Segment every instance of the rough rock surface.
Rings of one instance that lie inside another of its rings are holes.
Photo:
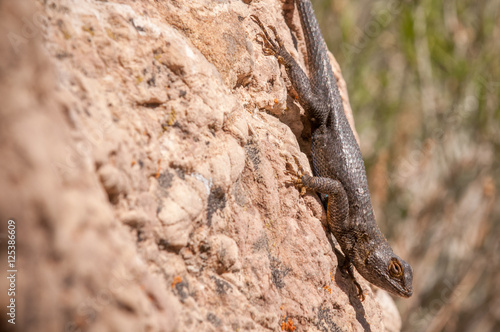
[[[252,1],[93,1],[49,0],[36,2],[0,1],[0,127],[0,151],[3,160],[0,167],[0,216],[3,224],[10,217],[18,224],[18,329],[24,331],[281,331],[370,331],[399,330],[399,316],[390,297],[381,297],[382,306],[366,281],[357,276],[367,296],[362,304],[355,296],[355,288],[340,272],[322,224],[326,216],[314,192],[301,197],[285,171],[298,168],[292,156],[297,156],[308,172],[308,124],[302,111],[287,90],[289,83],[274,57],[265,57],[254,37],[258,30],[248,16],[257,13],[264,22],[275,25],[292,54],[304,64],[304,46],[297,17],[290,4],[272,0]],[[2,274],[1,289],[5,289],[6,280]],[[2,292],[2,309],[7,300]]]

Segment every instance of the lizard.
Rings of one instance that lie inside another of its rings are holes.
[[[297,94],[299,103],[305,111],[311,123],[311,134],[312,176],[303,173],[300,166],[294,182],[304,195],[306,189],[317,191],[327,211],[327,228],[334,236],[341,248],[344,262],[339,265],[342,272],[346,272],[357,288],[358,296],[363,302],[364,296],[362,288],[356,280],[353,273],[353,265],[363,278],[378,287],[400,297],[410,297],[413,292],[412,282],[413,270],[408,263],[395,254],[376,223],[369,191],[365,167],[360,148],[345,115],[342,101],[327,51],[327,47],[320,30],[310,0],[294,0],[299,14],[307,51],[309,78],[297,62],[286,49],[274,26],[265,27],[256,14],[250,16],[262,32],[257,33],[265,55],[277,57],[279,64],[283,65],[294,90]],[[268,29],[273,32],[274,38],[269,34]]]

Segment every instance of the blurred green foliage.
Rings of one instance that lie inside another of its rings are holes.
[[[500,183],[500,17],[500,0],[424,1],[312,0],[316,14],[329,48],[339,63],[346,82],[366,165],[379,224],[392,242],[409,257],[415,271],[416,288],[412,299],[397,301],[403,316],[403,331],[500,331],[500,300],[500,283],[497,279],[500,271],[500,204],[497,193]]]

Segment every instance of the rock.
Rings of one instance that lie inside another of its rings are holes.
[[[219,266],[216,270],[219,274],[226,272],[238,272],[241,268],[241,263],[239,259],[239,251],[238,247],[236,243],[233,239],[221,234],[210,237],[208,242],[217,259]]]
[[[126,177],[116,168],[110,165],[106,165],[98,169],[99,178],[111,202],[116,202],[119,195],[125,195],[129,190]]]
[[[275,25],[292,55],[304,65],[303,40],[298,36],[298,50],[282,15],[281,1],[239,2],[203,1],[178,2],[75,2],[64,0],[52,3],[7,2],[0,6],[0,27],[9,33],[0,35],[0,150],[4,161],[0,169],[0,219],[14,219],[18,226],[19,267],[18,328],[24,331],[86,330],[91,331],[186,331],[281,330],[282,324],[306,331],[383,331],[385,316],[397,321],[398,313],[389,304],[383,312],[366,281],[356,275],[367,295],[363,304],[356,299],[354,286],[342,275],[322,224],[326,215],[316,195],[310,193],[303,198],[291,184],[286,170],[297,169],[293,155],[309,173],[307,157],[309,142],[300,134],[310,126],[300,121],[303,112],[293,98],[289,83],[274,58],[264,56],[255,38],[258,28],[248,17],[257,13],[264,23]],[[1,278],[0,285],[5,290],[6,278]]]
[[[401,330],[402,324],[401,318],[398,310],[394,302],[389,294],[383,290],[379,289],[376,292],[376,297],[379,303],[382,310],[383,316],[383,321],[386,331],[391,332],[396,332]]]

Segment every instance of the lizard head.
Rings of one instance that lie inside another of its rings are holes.
[[[413,291],[412,285],[413,273],[411,266],[405,261],[393,253],[392,249],[385,247],[385,248],[374,251],[365,259],[365,268],[359,269],[357,271],[373,271],[370,273],[359,273],[366,279],[375,285],[395,295],[408,298],[412,295]]]

